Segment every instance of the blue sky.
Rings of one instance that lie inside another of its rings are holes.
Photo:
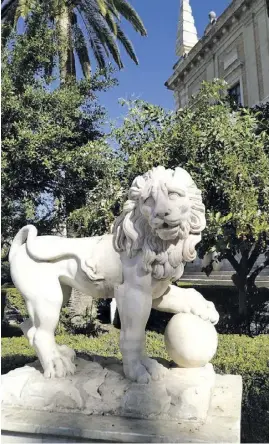
[[[108,112],[109,118],[114,119],[123,115],[125,111],[118,103],[118,98],[139,98],[169,109],[174,109],[173,95],[171,91],[167,90],[164,84],[172,73],[172,68],[177,59],[175,52],[175,45],[179,12],[180,0],[131,0],[130,2],[139,14],[143,21],[148,33],[148,37],[142,37],[135,33],[128,23],[123,23],[123,29],[134,45],[139,61],[138,67],[121,51],[125,68],[115,74],[119,81],[119,86],[99,95],[101,104],[105,106]],[[209,11],[214,10],[218,16],[222,13],[231,2],[231,0],[190,0],[199,37],[201,37],[208,22],[208,15]]]

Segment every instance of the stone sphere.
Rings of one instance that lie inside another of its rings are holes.
[[[217,333],[214,326],[209,321],[205,321],[199,317],[195,315],[187,313],[180,313],[175,315],[174,315],[167,325],[164,336],[167,352],[173,361],[181,367],[189,368],[205,366],[213,357],[216,351],[218,342]]]

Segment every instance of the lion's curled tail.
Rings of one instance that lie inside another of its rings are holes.
[[[13,241],[10,249],[9,256],[9,262],[11,263],[14,257],[21,246],[26,242],[26,248],[29,255],[34,259],[40,261],[51,261],[59,259],[65,256],[70,255],[76,257],[77,255],[68,249],[64,243],[55,246],[53,250],[51,250],[50,243],[47,247],[43,244],[42,249],[36,245],[37,231],[36,227],[32,225],[26,225],[18,232]]]
[[[10,264],[20,246],[24,244],[26,241],[27,245],[29,241],[33,241],[37,236],[37,229],[32,225],[27,225],[20,229],[19,231],[16,235],[12,243],[9,254],[9,260]]]
[[[22,228],[17,234],[14,239],[11,246],[9,254],[9,262],[11,263],[17,252],[22,245],[26,242],[27,253],[34,259],[38,261],[52,261],[60,259],[69,256],[76,258],[80,264],[82,271],[87,275],[90,280],[102,280],[105,278],[96,272],[96,265],[94,260],[90,261],[89,258],[82,258],[75,252],[71,250],[67,247],[65,242],[61,242],[61,244],[55,245],[53,251],[51,248],[51,244],[48,244],[48,250],[44,244],[40,250],[40,245],[36,246],[37,231],[36,227],[32,225],[27,225]]]

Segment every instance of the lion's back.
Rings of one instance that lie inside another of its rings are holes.
[[[101,236],[89,253],[87,257],[87,265],[95,269],[97,275],[103,276],[107,282],[120,283],[122,282],[122,265],[119,253],[115,251],[113,244],[113,235],[107,235]]]

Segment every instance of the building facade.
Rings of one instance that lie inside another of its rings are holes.
[[[174,72],[165,84],[174,93],[176,108],[181,108],[185,106],[190,98],[197,93],[202,81],[210,81],[216,78],[223,78],[228,82],[231,94],[237,102],[246,107],[251,107],[263,102],[269,101],[269,12],[268,0],[233,0],[225,11],[217,18],[213,11],[209,13],[210,20],[202,38],[198,39],[191,8],[189,0],[180,0],[180,15],[176,51],[179,59],[173,68]]]

